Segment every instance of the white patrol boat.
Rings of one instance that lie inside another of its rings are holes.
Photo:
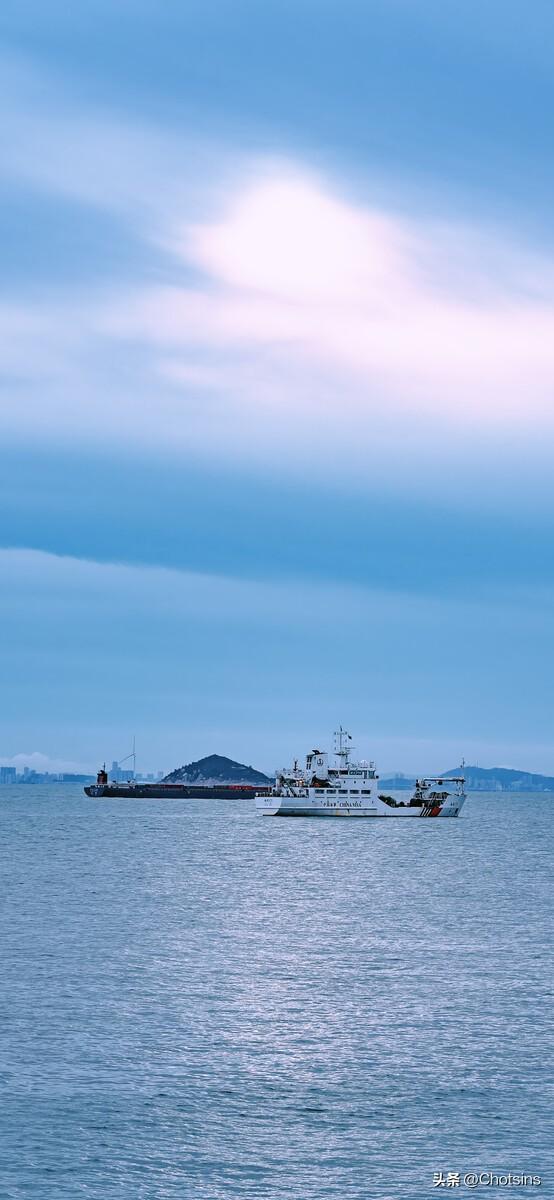
[[[429,777],[417,780],[413,796],[405,801],[379,793],[379,778],[373,761],[351,761],[351,737],[341,726],[335,735],[335,765],[329,765],[327,754],[316,749],[307,754],[305,768],[300,767],[296,760],[291,768],[277,771],[275,785],[269,793],[255,796],[258,812],[271,816],[364,817],[457,817],[465,800],[464,777]]]

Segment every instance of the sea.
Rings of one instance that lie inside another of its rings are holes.
[[[415,1200],[434,1195],[554,1196],[552,1105],[552,857],[554,796],[475,793],[457,820],[359,820],[275,819],[258,816],[249,801],[89,799],[74,785],[0,788],[1,927],[0,966],[0,1194],[2,1200],[382,1200]],[[509,1176],[541,1179],[540,1183],[493,1183]]]

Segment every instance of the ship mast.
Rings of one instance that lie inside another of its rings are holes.
[[[335,745],[335,756],[340,759],[345,769],[348,765],[351,751],[351,747],[347,743],[352,741],[351,735],[339,725],[339,729],[334,733]]]

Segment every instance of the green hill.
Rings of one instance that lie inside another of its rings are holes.
[[[226,757],[214,754],[182,766],[176,769],[166,776],[163,782],[171,783],[200,784],[207,786],[222,784],[246,784],[266,786],[272,782],[266,775],[250,766],[239,763]]]

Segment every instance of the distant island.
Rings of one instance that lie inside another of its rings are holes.
[[[554,777],[501,767],[485,768],[474,765],[465,764],[450,769],[441,774],[448,776],[464,775],[466,786],[469,791],[493,791],[536,792],[541,791],[554,792]],[[415,783],[415,776],[396,775],[379,781],[382,787],[392,790],[403,790],[412,789]]]
[[[206,786],[215,786],[223,784],[236,785],[257,785],[266,787],[273,782],[268,776],[250,766],[236,762],[226,757],[214,754],[175,769],[163,779],[162,783],[172,783],[195,784]]]

